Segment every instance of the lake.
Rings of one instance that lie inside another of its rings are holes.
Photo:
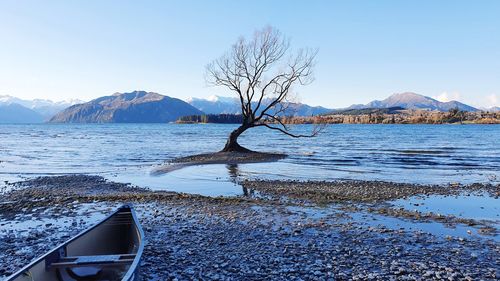
[[[316,180],[361,179],[429,184],[468,183],[500,183],[500,125],[330,125],[316,138],[294,139],[263,128],[250,129],[240,139],[240,144],[253,150],[288,153],[289,157],[278,162],[235,165],[208,165],[187,168],[159,176],[149,175],[153,168],[175,157],[220,150],[223,146],[229,133],[237,125],[221,124],[34,124],[30,125],[0,125],[0,181],[14,181],[39,175],[57,175],[74,173],[97,174],[115,181],[130,182],[145,187],[211,195],[239,195],[242,191],[234,180],[245,178]],[[297,125],[292,129],[297,133],[307,133],[312,129],[312,125]]]

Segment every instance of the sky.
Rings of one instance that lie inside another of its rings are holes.
[[[255,31],[269,25],[278,29],[290,38],[292,46],[296,48],[306,47],[319,48],[314,82],[307,86],[295,88],[301,102],[335,108],[382,99],[399,92],[414,92],[444,101],[456,99],[474,106],[483,107],[500,106],[500,1],[421,0],[393,1],[376,0],[312,1],[263,1],[167,1],[83,0],[79,1],[55,0],[0,0],[0,95],[10,95],[26,99],[39,98],[56,100],[77,99],[88,100],[113,93],[146,90],[183,99],[193,96],[206,98],[212,95],[232,95],[228,90],[207,85],[204,78],[205,65],[225,53],[240,36],[251,37]]]

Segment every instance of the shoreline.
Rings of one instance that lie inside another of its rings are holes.
[[[382,208],[392,199],[416,195],[410,191],[411,186],[382,182],[338,182],[330,183],[308,182],[313,191],[302,195],[296,191],[304,187],[304,183],[290,182],[243,182],[248,188],[253,187],[258,196],[250,197],[210,197],[164,191],[156,191],[106,180],[98,176],[73,175],[56,177],[42,177],[15,183],[16,189],[3,194],[0,204],[0,226],[12,230],[5,233],[0,244],[0,259],[9,261],[0,266],[0,279],[19,268],[26,262],[92,224],[92,218],[103,216],[122,203],[130,202],[135,205],[146,234],[147,244],[142,262],[143,280],[160,279],[260,279],[266,277],[275,280],[299,278],[316,280],[332,278],[340,279],[371,278],[378,280],[395,279],[402,276],[418,278],[452,278],[493,280],[499,276],[493,264],[500,253],[500,244],[484,235],[465,237],[434,234],[365,223],[379,216],[399,217],[369,211],[368,206]],[[328,191],[333,194],[342,187],[350,192],[351,199],[325,202],[314,199]],[[450,194],[467,189],[472,193],[490,188],[477,186],[448,187]],[[410,216],[402,219],[410,223],[430,220]],[[368,201],[350,200],[358,196],[366,196],[373,199]],[[375,186],[385,186],[386,190],[376,196]],[[16,225],[28,228],[16,234]],[[279,184],[289,187],[278,194]],[[419,186],[429,194],[438,191]],[[430,219],[434,223],[446,225],[445,221]],[[285,195],[286,190],[297,193],[293,196]],[[30,223],[37,225],[32,229],[27,227]],[[366,218],[359,220],[359,213]],[[454,222],[461,226],[465,222]],[[31,251],[20,251],[21,247]]]

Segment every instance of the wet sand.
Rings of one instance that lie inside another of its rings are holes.
[[[418,195],[472,192],[485,192],[498,195],[498,186],[483,185],[433,188],[377,182],[298,183],[294,182],[247,182],[242,185],[257,196],[249,197],[207,197],[171,192],[155,192],[134,186],[106,181],[100,177],[78,175],[58,177],[45,177],[14,184],[14,190],[2,195],[0,202],[0,228],[7,230],[0,232],[0,276],[11,274],[27,262],[87,227],[122,203],[134,203],[145,231],[147,242],[142,262],[143,280],[222,280],[226,279],[263,280],[344,280],[351,279],[396,280],[405,279],[494,280],[499,278],[498,259],[500,255],[500,244],[489,235],[465,237],[432,235],[424,232],[389,228],[382,225],[367,225],[353,214],[366,211],[368,216],[384,208],[391,208],[388,200]],[[403,219],[418,221],[425,218],[407,216]],[[321,191],[331,195],[322,201]],[[315,190],[300,193],[304,188]],[[387,211],[386,216],[398,216]]]

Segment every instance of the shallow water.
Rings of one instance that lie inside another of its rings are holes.
[[[349,179],[376,180],[426,184],[471,183],[500,183],[500,125],[471,125],[461,126],[439,125],[331,125],[318,138],[292,139],[264,129],[252,130],[242,136],[240,143],[253,150],[288,153],[290,157],[273,163],[257,163],[237,165],[206,165],[189,167],[158,176],[151,175],[151,171],[166,161],[176,157],[220,150],[234,125],[120,124],[37,124],[33,125],[0,125],[0,192],[6,181],[16,181],[40,175],[59,175],[77,173],[101,175],[113,181],[126,182],[158,190],[168,190],[214,196],[243,196],[246,191],[236,182],[246,178],[272,179],[327,180]],[[390,202],[398,207],[425,212],[431,212],[479,220],[490,220],[496,229],[500,229],[500,199],[487,196],[474,195],[469,197],[460,196],[452,197],[435,196],[412,198]],[[500,241],[500,235],[487,236],[477,233],[479,229],[459,224],[453,227],[437,222],[420,222],[363,212],[349,212],[352,221],[365,227],[400,229],[410,232],[426,232],[443,238],[447,235],[466,238]],[[0,233],[12,233],[20,237],[33,231],[44,229],[49,225],[64,228],[72,227],[76,223],[91,224],[104,216],[104,209],[85,209],[85,216],[52,218],[41,217],[37,218],[0,219]],[[323,208],[298,207],[293,210],[303,212],[315,220],[340,212],[334,205]],[[302,125],[295,128],[297,132],[309,132],[312,126]]]
[[[323,180],[346,179],[383,180],[401,182],[446,184],[452,182],[468,183],[479,182],[500,183],[500,125],[332,125],[316,138],[293,139],[262,128],[251,129],[241,137],[240,144],[255,150],[288,153],[289,157],[274,163],[258,163],[233,166],[219,165],[208,165],[180,170],[161,176],[150,176],[151,169],[165,161],[176,157],[218,150],[223,146],[226,136],[236,125],[218,124],[195,124],[189,125],[167,124],[35,124],[31,125],[0,125],[0,183],[38,175],[48,175],[72,173],[99,174],[114,180],[122,180],[153,188],[216,195],[233,195],[243,193],[231,183],[236,176],[250,178],[314,179]],[[305,133],[311,130],[311,125],[297,125],[293,130]]]
[[[31,125],[0,125],[0,190],[5,181],[15,181],[40,175],[56,175],[72,173],[99,174],[113,181],[126,182],[158,190],[168,190],[214,196],[242,196],[246,191],[236,182],[245,178],[273,179],[326,180],[348,179],[375,180],[428,184],[469,183],[477,182],[499,184],[500,178],[500,125],[332,125],[316,138],[293,139],[262,128],[250,130],[241,137],[240,143],[253,150],[288,153],[289,157],[278,162],[235,165],[206,165],[189,167],[158,176],[151,175],[152,170],[166,161],[181,156],[216,151],[222,147],[228,134],[236,126],[224,124],[197,124],[189,125],[167,124],[35,124]],[[447,214],[476,219],[499,220],[499,199],[483,196],[461,198],[435,196],[425,199],[397,200],[394,205],[412,210]],[[313,128],[309,125],[299,125],[294,128],[295,132],[307,133]]]
[[[462,224],[458,224],[451,226],[439,222],[427,221],[417,221],[408,219],[386,216],[373,213],[357,211],[349,211],[348,215],[350,219],[360,225],[378,228],[384,228],[398,230],[403,230],[407,232],[419,232],[432,234],[443,238],[447,236],[456,237],[469,238],[488,239],[500,242],[500,235],[483,235],[478,232],[478,228],[467,226]],[[334,206],[330,206],[326,207],[289,207],[287,208],[295,212],[300,212],[304,214],[309,218],[316,220],[328,218],[327,217],[332,214],[342,214],[344,211],[339,210]],[[500,224],[493,224],[494,227],[499,228]],[[350,220],[346,219],[344,220],[347,222]],[[474,217],[468,217],[475,219]]]
[[[46,214],[47,209],[43,212],[39,213],[35,216],[23,214],[19,214],[13,219],[7,219],[0,217],[0,233],[5,235],[14,234],[18,237],[29,236],[31,231],[42,230],[48,227],[55,227],[59,229],[65,229],[79,225],[90,226],[105,218],[104,211],[111,212],[110,207],[102,207],[92,203],[83,203],[78,206],[78,209],[72,210],[75,212],[70,215],[63,213],[59,213],[57,217]]]
[[[383,227],[396,230],[402,230],[410,232],[420,232],[432,234],[443,238],[447,236],[467,238],[490,239],[500,243],[500,235],[484,235],[479,233],[477,228],[471,227],[461,224],[450,226],[439,222],[406,220],[399,218],[373,214],[369,213],[349,213],[353,220],[360,224],[378,228]]]
[[[492,197],[486,194],[482,195],[467,195],[449,196],[435,195],[423,197],[415,197],[407,199],[400,199],[392,202],[395,206],[404,208],[409,210],[427,213],[431,212],[437,214],[448,215],[452,215],[457,217],[468,218],[476,220],[486,220],[494,222],[500,227],[500,199]]]

